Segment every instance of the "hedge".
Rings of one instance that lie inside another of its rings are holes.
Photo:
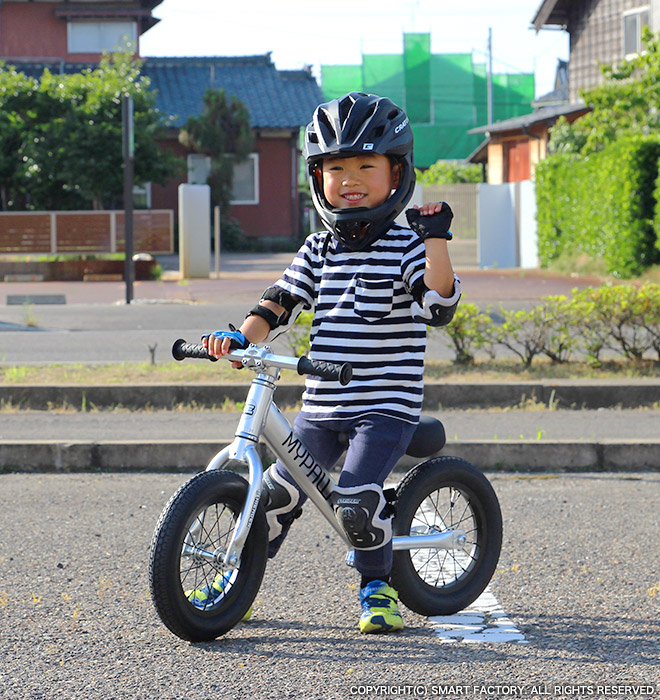
[[[621,278],[635,277],[660,260],[660,246],[656,232],[660,227],[658,162],[660,158],[660,141],[652,137],[631,136],[620,139],[602,151],[583,158],[574,154],[555,154],[538,164],[536,171],[537,209],[539,256],[542,266],[546,266],[560,256],[576,256],[585,252],[591,259],[602,259],[608,273]]]

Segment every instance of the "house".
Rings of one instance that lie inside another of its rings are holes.
[[[600,65],[619,62],[641,50],[641,28],[647,24],[655,33],[660,29],[660,0],[543,0],[532,20],[533,25],[537,32],[547,28],[558,28],[568,32],[570,39],[568,71],[569,99],[573,103],[580,99],[581,92],[597,86],[603,80]]]
[[[178,128],[191,116],[199,116],[202,109],[202,97],[207,88],[222,89],[246,103],[256,138],[254,153],[235,170],[234,199],[231,213],[248,237],[287,238],[299,235],[301,217],[298,190],[300,128],[307,124],[316,105],[323,101],[321,91],[309,70],[281,71],[276,69],[269,54],[243,57],[147,57],[142,72],[148,76],[157,92],[157,107],[165,114],[172,117],[172,125],[162,146],[187,159],[188,175],[163,187],[147,185],[139,194],[143,207],[178,210],[177,188],[182,181],[205,182],[207,169],[206,157],[188,151],[178,143]],[[54,73],[76,72],[98,63],[103,52],[127,45],[134,46],[140,57],[140,36],[159,21],[152,13],[163,0],[84,0],[76,1],[44,0],[1,0],[0,5],[0,58],[31,75],[39,76],[47,66]]]
[[[300,128],[309,122],[314,109],[323,100],[319,87],[309,70],[280,71],[276,69],[269,54],[237,57],[146,57],[143,71],[157,91],[157,107],[165,114],[173,116],[173,127],[164,146],[188,160],[188,183],[202,183],[206,181],[208,163],[204,156],[187,151],[178,141],[178,131],[190,115],[199,116],[202,109],[202,98],[207,88],[224,89],[228,95],[234,95],[246,105],[256,137],[254,151],[245,162],[237,165],[234,174],[234,198],[230,214],[237,219],[246,235],[252,238],[289,238],[299,233],[301,216],[298,189],[300,154]],[[176,190],[181,181],[173,181],[166,187],[152,186],[148,202],[152,208],[177,208]]]
[[[469,132],[473,134],[481,134],[486,136],[485,141],[467,158],[468,162],[479,163],[487,167],[487,183],[492,184],[499,184],[507,182],[516,182],[533,179],[535,165],[546,157],[549,139],[549,130],[562,115],[571,123],[590,110],[583,103],[579,102],[572,104],[554,104],[541,105],[530,114],[477,128]]]
[[[76,1],[44,0],[37,2],[30,0],[3,0],[0,4],[0,57],[13,63],[25,61],[72,62],[97,62],[103,51],[112,51],[128,41],[135,45],[138,56],[141,35],[160,21],[152,15],[153,9],[161,4],[163,0],[80,0]]]

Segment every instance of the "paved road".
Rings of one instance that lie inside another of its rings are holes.
[[[0,696],[5,700],[206,700],[211,698],[344,700],[355,696],[350,689],[367,684],[424,687],[432,698],[432,685],[537,684],[558,685],[639,683],[660,685],[658,650],[660,583],[660,510],[660,476],[654,473],[620,477],[610,474],[528,478],[497,475],[492,478],[503,508],[505,544],[491,590],[527,643],[442,643],[432,623],[404,609],[405,629],[399,636],[363,637],[357,633],[356,575],[342,564],[344,550],[336,535],[325,530],[316,514],[307,511],[276,559],[270,563],[252,618],[215,643],[190,645],[168,634],[155,615],[147,591],[147,563],[150,538],[160,509],[184,477],[177,475],[9,475],[0,475]],[[363,697],[398,698],[402,695],[372,693]],[[494,693],[468,696],[477,699],[505,697]],[[575,698],[571,691],[551,697]]]

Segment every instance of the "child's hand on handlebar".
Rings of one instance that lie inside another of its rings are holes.
[[[230,324],[230,331],[224,331],[220,330],[202,336],[202,343],[210,355],[220,358],[236,349],[244,349],[248,347],[249,342],[241,332],[237,330]],[[231,365],[237,369],[242,368],[242,362],[235,361]]]

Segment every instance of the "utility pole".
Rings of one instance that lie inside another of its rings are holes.
[[[487,50],[488,58],[487,81],[487,123],[492,125],[493,121],[493,78],[492,55],[492,28],[489,28],[488,35],[488,46]]]
[[[134,266],[133,259],[134,245],[133,208],[134,158],[135,145],[134,140],[134,107],[133,98],[125,93],[122,98],[122,122],[124,177],[124,193],[125,259],[124,274],[126,289],[126,303],[130,304],[133,299]]]

